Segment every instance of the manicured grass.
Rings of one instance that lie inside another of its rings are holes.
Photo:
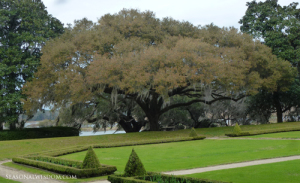
[[[300,155],[300,141],[290,140],[257,140],[227,139],[225,140],[207,140],[191,141],[160,144],[144,145],[131,147],[131,146],[126,147],[108,148],[94,149],[100,161],[100,163],[117,166],[118,173],[122,173],[128,160],[130,152],[134,148],[144,165],[147,171],[167,171],[185,169],[189,169],[199,167],[245,161],[294,155]],[[67,155],[60,157],[83,161],[86,151]]]
[[[137,141],[141,140],[170,138],[177,137],[188,137],[190,130],[179,130],[181,131],[167,132],[150,132],[134,133],[124,134],[102,135],[95,136],[75,137],[48,138],[42,139],[15,140],[13,141],[0,141],[0,160],[6,159],[10,159],[13,157],[26,154],[44,151],[59,149],[70,147],[79,146],[79,145],[98,144],[116,142]],[[14,150],[18,148],[18,151]]]
[[[25,171],[30,173],[42,175],[49,176],[51,176],[60,175],[55,173],[43,170],[28,166],[23,166],[23,165],[10,162],[2,164],[2,165],[14,168],[16,169]],[[100,180],[106,180],[107,178],[107,176],[103,176],[99,177],[88,178],[78,179],[58,179],[58,180],[70,183],[77,183],[93,181]],[[1,178],[0,181],[2,183]],[[9,181],[8,183],[10,183]],[[11,183],[13,183],[12,181]]]
[[[0,182],[3,183],[20,183],[20,182],[12,180],[7,179],[2,177],[0,177]]]
[[[294,131],[290,132],[284,132],[278,133],[264,134],[260,135],[250,136],[248,137],[255,138],[287,138],[296,139],[300,139],[300,131]]]
[[[15,140],[13,141],[0,141],[0,160],[6,159],[10,159],[16,156],[23,155],[36,152],[52,150],[71,147],[73,146],[93,144],[98,144],[116,142],[137,141],[141,140],[158,139],[166,138],[183,137],[188,137],[190,132],[190,128],[186,130],[182,130],[167,132],[150,132],[134,133],[124,134],[102,135],[97,136],[75,137],[50,138],[42,139]],[[241,126],[242,130],[247,131],[260,130],[267,129],[284,128],[300,126],[300,122],[292,122],[288,123],[271,124],[261,125],[251,125]],[[196,129],[198,135],[202,135],[208,137],[212,137],[216,136],[225,137],[225,133],[229,133],[232,132],[233,127],[219,127],[217,128],[210,128]],[[18,151],[14,150],[18,148]]]
[[[251,166],[247,167],[238,168],[221,170],[201,173],[195,174],[185,175],[188,177],[192,177],[209,179],[213,179],[225,181],[230,181],[234,183],[292,183],[299,183],[300,179],[300,160],[293,160],[291,161],[283,162],[268,164]]]

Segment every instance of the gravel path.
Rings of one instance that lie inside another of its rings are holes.
[[[296,155],[298,156],[293,156],[276,158],[259,160],[245,162],[228,164],[222,165],[211,166],[207,167],[199,168],[184,170],[165,172],[161,172],[163,173],[172,175],[184,175],[212,171],[217,170],[228,169],[242,167],[251,166],[256,165],[273,163],[300,159],[300,155]],[[39,176],[41,175],[33,174],[19,170],[9,167],[3,166],[2,164],[7,162],[11,162],[11,160],[8,160],[4,161],[0,161],[0,176],[6,178],[10,175],[11,176],[16,176],[23,177],[25,176],[30,177],[28,176],[34,177]],[[15,180],[24,183],[62,183],[63,181],[52,179],[13,179]],[[98,181],[93,181],[88,183],[110,183],[109,181],[105,180],[100,180]]]
[[[245,162],[228,164],[224,165],[219,165],[207,167],[199,168],[184,170],[175,171],[167,172],[162,172],[166,174],[181,175],[185,175],[190,174],[199,173],[217,170],[228,169],[242,167],[257,165],[273,163],[300,159],[300,155],[296,155],[298,156],[293,156],[276,158],[259,160]]]

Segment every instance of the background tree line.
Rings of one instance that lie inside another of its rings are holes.
[[[152,11],[141,12],[133,9],[129,10],[125,9],[115,14],[107,14],[101,17],[97,23],[84,19],[75,21],[73,26],[69,26],[63,30],[64,34],[43,43],[43,56],[39,57],[40,64],[32,80],[28,79],[22,90],[24,101],[24,108],[30,117],[38,110],[42,110],[43,106],[54,106],[55,110],[60,110],[60,114],[56,121],[57,125],[64,124],[80,127],[84,120],[96,124],[95,129],[110,126],[116,122],[127,132],[139,131],[142,126],[147,126],[149,130],[161,130],[161,126],[166,125],[172,126],[207,127],[218,124],[225,125],[224,121],[229,120],[240,123],[249,124],[255,120],[261,123],[267,122],[272,112],[277,112],[278,123],[282,121],[282,113],[298,107],[298,93],[299,31],[299,10],[296,2],[282,8],[276,0],[268,0],[263,3],[254,1],[247,3],[248,8],[244,17],[240,21],[241,25],[241,32],[233,28],[220,28],[212,24],[204,26],[195,26],[188,22],[175,20],[171,18],[157,19]],[[36,67],[32,71],[30,77],[36,71]],[[2,98],[8,97],[4,92]],[[261,42],[252,38],[260,38]],[[20,86],[24,84],[24,79]]]

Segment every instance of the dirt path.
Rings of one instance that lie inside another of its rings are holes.
[[[259,160],[245,162],[235,163],[223,165],[219,165],[207,167],[199,168],[184,170],[175,171],[167,172],[162,172],[166,174],[181,175],[185,175],[190,174],[199,173],[217,170],[228,169],[242,167],[257,165],[273,163],[300,159],[300,155],[296,155],[298,156],[293,156],[276,158]]]
[[[298,156],[293,156],[276,158],[259,160],[251,161],[221,165],[212,166],[199,168],[184,170],[173,171],[167,172],[161,172],[163,173],[172,175],[184,175],[212,171],[217,170],[228,169],[242,167],[257,165],[273,163],[300,159],[300,155],[296,155]],[[0,176],[6,178],[10,175],[13,176],[25,176],[29,177],[30,176],[38,176],[40,175],[30,173],[12,168],[4,166],[2,164],[7,162],[11,162],[11,160],[8,160],[4,161],[0,161]],[[61,181],[53,179],[17,179],[19,180],[13,179],[15,180],[24,183],[61,183],[64,181]],[[109,181],[105,180],[100,180],[98,181],[92,181],[88,183],[110,183]]]

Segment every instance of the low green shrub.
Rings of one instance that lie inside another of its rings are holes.
[[[101,166],[99,160],[94,151],[92,147],[90,146],[88,149],[87,153],[82,164],[84,169],[93,168],[100,168]]]
[[[242,131],[242,132],[238,134],[232,133],[225,134],[226,136],[233,137],[246,136],[250,136],[264,134],[274,133],[285,132],[296,131],[300,131],[300,127],[296,128],[283,128],[275,129],[261,130],[246,132],[248,131]]]
[[[200,136],[196,136],[198,137],[193,137],[192,140],[202,140],[206,137]]]
[[[194,128],[192,128],[190,133],[189,136],[190,137],[197,137],[198,136]]]
[[[118,169],[114,166],[106,165],[102,165],[100,166],[102,167],[98,168],[80,169],[72,167],[60,165],[52,163],[47,162],[39,161],[34,160],[25,158],[18,157],[12,159],[13,162],[28,165],[33,166],[35,167],[44,169],[55,172],[68,175],[74,175],[78,178],[86,177],[101,176],[111,174],[113,173]]]
[[[6,130],[0,131],[0,141],[8,140],[12,140],[31,139],[41,138],[60,137],[75,136],[79,136],[79,130],[75,128],[69,127],[48,127],[44,128],[29,128],[14,130]]]
[[[61,165],[72,167],[79,168],[77,169],[82,169],[83,167],[83,165],[81,161],[78,161],[66,159],[53,157],[47,156],[31,156],[27,157],[23,157],[26,158],[33,160],[47,162],[56,164]]]
[[[112,183],[146,183],[157,182],[152,180],[155,180],[160,179],[160,181],[158,182],[163,183],[163,182],[166,183],[229,183],[227,182],[212,180],[202,179],[186,177],[182,176],[178,176],[162,174],[157,173],[153,172],[147,172],[147,174],[146,176],[126,177],[118,175],[110,175],[108,176],[108,180]],[[164,181],[162,182],[161,181],[162,179]]]
[[[114,175],[109,175],[108,177],[108,181],[110,181],[112,183],[153,183],[150,181],[142,180],[135,177],[126,177]]]
[[[205,179],[194,178],[182,176],[178,176],[162,174],[154,172],[147,172],[148,174],[148,176],[152,177],[157,176],[161,176],[164,181],[167,182],[174,182],[174,178],[178,183],[210,183],[229,183],[227,182],[215,180],[211,180]],[[148,178],[140,177],[138,178],[142,179],[140,178],[148,180],[146,179]]]
[[[226,136],[233,137],[246,136],[251,136],[250,132],[244,131],[241,132],[237,134],[238,133],[233,133],[225,134]]]
[[[133,148],[132,151],[128,161],[125,167],[124,174],[124,176],[128,177],[137,176],[141,176],[146,174],[146,171],[141,161],[138,156],[134,150]]]

